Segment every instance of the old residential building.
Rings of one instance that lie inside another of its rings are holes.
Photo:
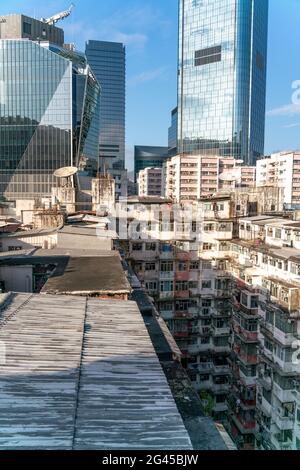
[[[287,208],[291,208],[295,209],[300,208],[300,151],[296,152],[283,152],[274,154],[261,160],[257,161],[257,167],[256,182],[257,186],[276,186],[284,189],[284,202]]]
[[[138,179],[139,197],[156,196],[162,196],[162,168],[151,168],[151,167],[140,171],[139,174]]]
[[[166,162],[164,166],[163,177],[164,195],[169,198],[177,202],[189,200],[195,201],[201,198],[218,192],[222,190],[227,191],[231,191],[236,188],[250,188],[255,186],[255,167],[242,166],[242,162],[230,157],[222,158],[217,156],[195,155],[185,156],[177,155]]]

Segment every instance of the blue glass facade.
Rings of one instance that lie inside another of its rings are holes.
[[[99,101],[100,87],[90,70],[83,55],[44,43],[38,44],[28,40],[0,40],[0,196],[9,199],[29,199],[50,196],[52,187],[56,183],[53,173],[57,168],[73,165],[96,172],[98,165],[98,140],[95,141],[92,129],[98,125],[94,117]]]
[[[225,156],[229,155],[242,160],[247,164],[253,164],[264,152],[265,110],[267,55],[268,13],[268,0],[179,0],[179,54],[178,87],[178,152],[183,153],[210,153]]]
[[[89,63],[101,87],[100,131],[100,162],[102,169],[115,170],[116,174],[125,169],[125,76],[126,72],[125,65],[125,48],[123,44],[119,43],[89,40],[86,45],[86,55]]]
[[[171,117],[171,125],[168,131],[168,144],[169,150],[168,152],[169,156],[175,156],[177,153],[177,140],[178,120],[178,111],[177,106],[176,108],[172,110]]]
[[[149,167],[156,168],[162,168],[164,163],[168,160],[168,147],[146,146],[135,146],[134,151],[134,170],[135,182],[137,182],[139,172],[144,169]]]

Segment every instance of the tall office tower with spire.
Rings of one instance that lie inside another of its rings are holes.
[[[186,154],[211,154],[225,156],[233,156],[251,166],[264,152],[266,84],[268,22],[268,0],[179,0],[179,59],[178,82],[178,152]]]

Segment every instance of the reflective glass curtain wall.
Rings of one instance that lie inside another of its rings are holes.
[[[264,154],[265,107],[266,85],[268,14],[268,0],[179,0],[179,59],[178,82],[178,149],[180,153],[210,153],[225,156],[229,155],[242,160],[247,164],[254,164],[257,157]]]
[[[72,83],[72,64],[64,59],[33,42],[24,40],[0,40],[0,193],[2,197],[13,198],[34,198],[37,194],[44,195],[51,194],[51,187],[54,181],[53,174],[55,169],[72,164],[72,112],[70,99]]]
[[[88,62],[101,87],[100,112],[100,162],[102,169],[115,170],[124,170],[125,166],[125,76],[126,72],[125,59],[125,46],[119,43],[89,40],[86,45],[86,54]]]
[[[55,170],[62,167],[74,165],[87,176],[95,176],[98,169],[100,87],[88,64],[84,55],[45,42],[40,44],[27,40],[1,40],[0,45],[0,196],[9,199],[33,199],[51,196],[52,188],[57,182],[53,175]]]

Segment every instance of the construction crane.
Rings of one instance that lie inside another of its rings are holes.
[[[57,22],[69,17],[75,5],[72,3],[69,8],[69,9],[54,15],[51,17],[47,19],[43,18],[40,20],[46,24],[51,25],[51,26],[56,24]]]

